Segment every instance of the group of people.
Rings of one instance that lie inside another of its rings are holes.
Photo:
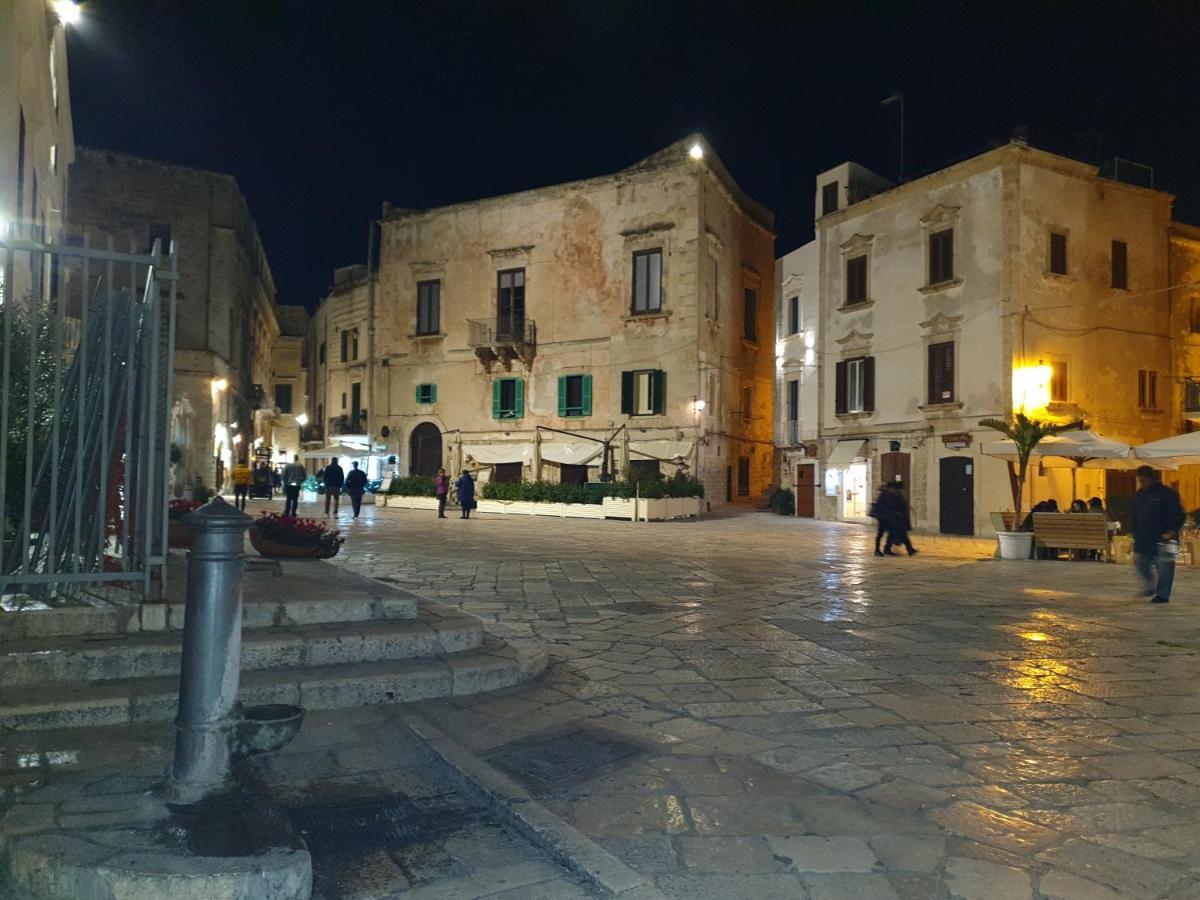
[[[476,506],[475,495],[475,480],[465,468],[461,475],[454,483],[454,487],[461,511],[461,518],[470,519],[470,513]],[[435,491],[438,502],[438,518],[446,518],[445,513],[450,486],[449,477],[444,468],[439,468],[435,478]]]
[[[356,461],[352,461],[350,472],[346,473],[339,463],[338,457],[334,457],[320,472],[318,476],[324,488],[326,517],[332,512],[336,517],[340,508],[340,497],[344,493],[350,498],[354,518],[359,518],[362,501],[367,489],[367,476]],[[285,495],[285,516],[296,516],[300,494],[308,473],[297,454],[291,463],[284,468],[281,478]]]
[[[874,551],[876,556],[895,556],[891,549],[895,546],[905,546],[909,557],[918,553],[909,536],[911,528],[911,517],[909,505],[901,482],[897,481],[884,484],[870,510],[869,515],[877,521]]]

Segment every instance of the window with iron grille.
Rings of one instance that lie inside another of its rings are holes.
[[[934,285],[952,281],[954,277],[953,252],[953,229],[945,229],[930,235],[928,240],[929,250],[929,284]]]
[[[416,334],[421,335],[434,335],[440,332],[440,292],[441,284],[440,280],[419,281],[417,287],[417,315]]]

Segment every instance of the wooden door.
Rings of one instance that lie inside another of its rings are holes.
[[[796,467],[795,487],[796,505],[796,516],[801,517],[813,518],[815,514],[816,468],[815,464],[801,464]]]
[[[903,452],[894,451],[881,454],[880,459],[881,484],[887,484],[900,481],[908,492],[910,488],[910,454]]]
[[[948,534],[972,535],[974,531],[973,461],[970,457],[945,457],[940,460],[940,532]]]

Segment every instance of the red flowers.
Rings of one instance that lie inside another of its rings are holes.
[[[169,506],[168,515],[170,520],[177,520],[204,505],[202,502],[183,499],[174,499],[169,502]]]
[[[341,544],[344,540],[340,535],[340,530],[327,528],[321,521],[309,518],[302,518],[274,513],[264,513],[253,525],[264,538],[277,543],[298,547],[308,547]]]

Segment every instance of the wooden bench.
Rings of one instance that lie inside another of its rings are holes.
[[[1106,517],[1102,514],[1082,513],[1033,513],[1035,547],[1059,550],[1095,550],[1104,552],[1106,560],[1111,561],[1111,555]]]

